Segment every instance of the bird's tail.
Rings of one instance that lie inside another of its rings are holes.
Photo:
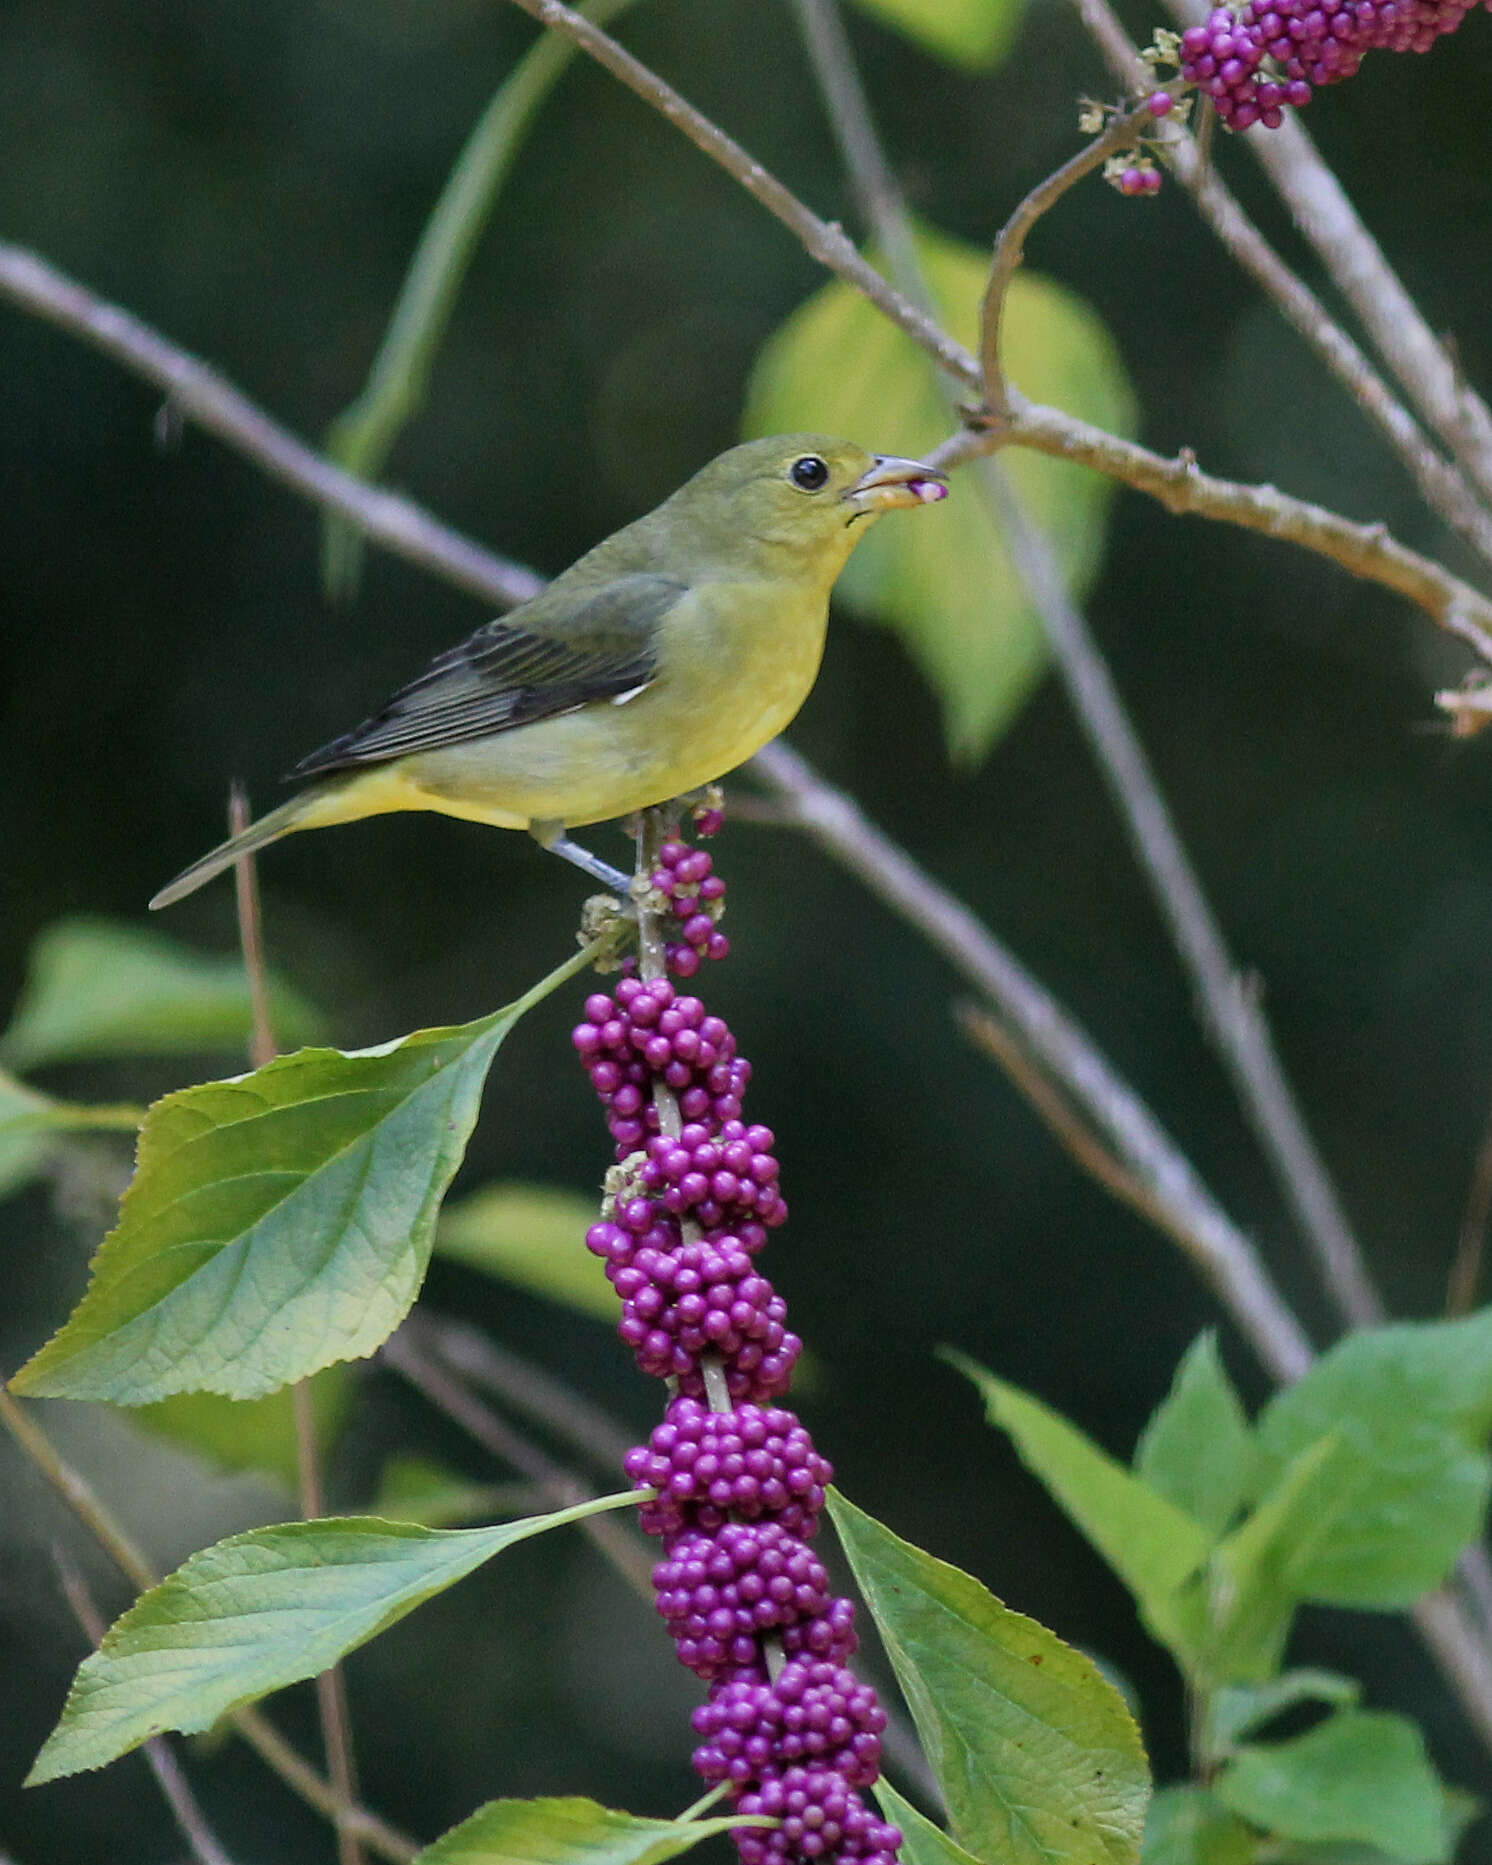
[[[289,800],[214,849],[187,868],[149,901],[152,911],[174,904],[191,893],[246,854],[252,853],[300,827],[312,826],[307,820],[317,793],[308,792]]]

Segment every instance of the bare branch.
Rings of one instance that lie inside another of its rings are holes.
[[[1492,660],[1492,600],[1438,564],[1397,542],[1382,523],[1360,524],[1270,486],[1221,480],[1202,471],[1189,449],[1169,460],[1135,443],[1117,438],[1055,409],[1028,402],[1012,391],[1010,421],[999,429],[984,433],[971,429],[935,450],[932,462],[947,470],[997,445],[1016,444],[1088,465],[1158,499],[1169,511],[1213,518],[1297,544],[1332,560],[1355,575],[1396,591],[1424,609],[1440,626],[1469,644],[1483,660]]]
[[[0,241],[0,296],[76,335],[163,390],[175,411],[249,457],[270,477],[323,508],[344,515],[376,543],[445,577],[456,585],[506,608],[530,598],[543,584],[532,572],[487,552],[439,522],[413,502],[344,474],[266,415],[214,369],[165,339],[126,311],[98,297],[23,248]]]
[[[491,1454],[533,1480],[556,1507],[568,1507],[591,1498],[595,1492],[555,1462],[496,1413],[474,1397],[459,1378],[416,1345],[417,1333],[405,1325],[379,1349],[378,1359],[412,1384],[427,1400]],[[603,1515],[583,1519],[578,1525],[636,1592],[651,1604],[654,1598],[651,1556],[625,1524]]]
[[[1173,121],[1164,125],[1165,158],[1222,244],[1270,298],[1382,432],[1410,472],[1424,499],[1492,565],[1492,513],[1459,469],[1437,451],[1355,342],[1328,313],[1321,301],[1281,259],[1221,179],[1215,162],[1203,157],[1194,137]],[[1107,0],[1074,0],[1079,15],[1121,84],[1143,94],[1155,81]],[[1277,133],[1265,130],[1247,139],[1253,145],[1266,143]]]
[[[921,934],[997,1006],[1004,1020],[1107,1142],[1124,1166],[1169,1215],[1195,1263],[1268,1369],[1283,1382],[1298,1378],[1313,1357],[1309,1341],[1266,1273],[1253,1242],[1228,1219],[1158,1120],[1041,985],[972,913],[869,821],[850,797],[827,784],[780,740],[755,755],[750,771],[793,811],[797,824]]]
[[[173,1751],[164,1737],[156,1736],[146,1740],[142,1753],[192,1854],[198,1865],[232,1865],[231,1859],[214,1834]],[[62,1589],[82,1630],[95,1648],[102,1643],[106,1628],[80,1569],[60,1545],[53,1545],[52,1555]]]
[[[97,1496],[85,1478],[67,1462],[26,1410],[0,1381],[0,1422],[139,1592],[149,1591],[160,1580],[154,1568]],[[362,1806],[349,1807],[326,1780],[296,1752],[257,1709],[245,1708],[231,1713],[232,1725],[289,1787],[329,1819],[344,1824],[391,1865],[411,1865],[419,1845]]]

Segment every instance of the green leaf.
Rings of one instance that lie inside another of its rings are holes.
[[[874,1781],[872,1790],[883,1817],[903,1832],[903,1842],[898,1854],[903,1865],[981,1865],[976,1859],[906,1799],[883,1776]]]
[[[1211,1597],[1211,1621],[1205,1665],[1208,1684],[1264,1681],[1277,1669],[1301,1593],[1296,1573],[1320,1535],[1330,1532],[1332,1494],[1344,1451],[1340,1440],[1331,1436],[1307,1448],[1282,1474],[1277,1486],[1217,1549],[1207,1583]]]
[[[1213,1539],[1200,1523],[1132,1474],[1058,1414],[960,1354],[946,1351],[943,1356],[965,1373],[984,1395],[990,1421],[1009,1433],[1023,1461],[1127,1585],[1156,1636],[1181,1654],[1191,1650],[1194,1631],[1174,1610],[1182,1585],[1205,1564]]]
[[[968,473],[946,501],[904,520],[879,523],[858,547],[837,584],[841,597],[898,632],[940,699],[951,752],[968,761],[982,757],[1028,694],[1045,662],[1045,641],[975,473]],[[749,386],[743,426],[750,436],[806,429],[851,435],[882,451],[915,455],[947,436],[950,406],[930,360],[851,286],[835,280],[791,314],[758,355]],[[1121,434],[1133,423],[1133,399],[1114,345],[1094,312],[1066,289],[1024,270],[1014,279],[1003,326],[1007,372],[1026,394]],[[1014,449],[1002,460],[1031,517],[1048,534],[1070,588],[1081,594],[1101,562],[1109,487],[1097,473]],[[919,255],[940,319],[953,336],[973,346],[989,253],[925,229],[917,234]]]
[[[1091,1662],[1033,1620],[1008,1609],[974,1578],[910,1545],[832,1491],[829,1504],[839,1539],[877,1624],[944,1797],[955,1839],[978,1858],[1016,1865],[1121,1865],[1138,1857],[1149,1783],[1141,1737],[1122,1697]]]
[[[412,1865],[660,1865],[709,1837],[745,1825],[769,1824],[739,1815],[701,1820],[656,1820],[608,1809],[587,1798],[504,1799],[490,1802],[418,1854]]]
[[[1188,1785],[1159,1790],[1151,1802],[1145,1830],[1143,1865],[1249,1865],[1256,1852],[1256,1840],[1247,1827],[1206,1789]]]
[[[0,1139],[74,1131],[133,1131],[143,1123],[146,1109],[132,1104],[99,1104],[62,1102],[29,1087],[0,1069]]]
[[[565,1189],[507,1182],[487,1187],[448,1207],[437,1226],[436,1253],[612,1324],[616,1321],[619,1306],[599,1260],[586,1249],[583,1236],[598,1219],[598,1201]]]
[[[1258,1420],[1257,1435],[1267,1478],[1328,1432],[1340,1438],[1345,1450],[1332,1469],[1332,1493],[1321,1501],[1330,1527],[1315,1537],[1309,1561],[1296,1561],[1292,1578],[1302,1597],[1345,1606],[1389,1608],[1405,1607],[1444,1580],[1459,1553],[1477,1533],[1487,1506],[1492,1470],[1484,1445],[1492,1420],[1492,1309],[1456,1322],[1395,1325],[1352,1335],[1329,1351],[1302,1379],[1273,1398]]]
[[[480,1484],[455,1476],[440,1466],[418,1457],[393,1457],[385,1463],[378,1492],[369,1511],[371,1516],[438,1527],[515,1512],[503,1505],[517,1490],[532,1498],[532,1486],[526,1483],[508,1485]]]
[[[631,1491],[514,1523],[476,1529],[436,1530],[363,1518],[331,1518],[259,1528],[200,1551],[131,1606],[79,1668],[59,1722],[27,1777],[29,1786],[106,1764],[165,1730],[195,1733],[211,1727],[220,1717],[283,1686],[315,1676],[507,1547],[521,1540],[605,1510],[636,1504]]]
[[[173,1054],[245,1048],[253,1019],[242,960],[201,954],[164,935],[125,924],[82,918],[59,921],[40,935],[31,950],[27,980],[11,1026],[0,1040],[0,1057],[11,1070],[22,1071],[59,1062],[108,1057]],[[272,978],[271,1007],[278,1037],[285,1042],[302,1041],[317,1034],[322,1020],[303,999]]]
[[[857,0],[863,9],[906,35],[928,51],[963,69],[976,72],[992,70],[1003,61],[1018,35],[1025,13],[1024,0],[932,0]]]
[[[521,1013],[595,957],[581,951],[517,1003],[467,1025],[425,1031],[367,1051],[308,1050],[277,1059],[249,1076],[188,1088],[155,1104],[141,1133],[137,1173],[122,1202],[119,1223],[95,1254],[90,1285],[65,1326],[12,1380],[17,1392],[138,1404],[195,1389],[252,1399],[335,1362],[372,1353],[407,1314],[425,1273],[439,1204],[461,1160],[493,1055]]]
[[[578,50],[574,42],[553,31],[540,36],[495,93],[458,157],[417,244],[378,353],[361,394],[333,423],[326,448],[331,459],[364,479],[376,478],[403,427],[422,406],[430,373],[476,243],[486,225],[502,185],[545,99]],[[362,534],[346,520],[328,511],[324,517],[323,576],[333,599],[351,597],[361,565]],[[629,6],[633,0],[589,0],[577,10],[598,25],[606,25]]]
[[[1217,1776],[1216,1794],[1232,1811],[1272,1834],[1299,1841],[1355,1841],[1368,1844],[1408,1865],[1439,1865],[1451,1855],[1444,1794],[1416,1725],[1397,1715],[1351,1709],[1336,1713],[1310,1731],[1287,1742],[1247,1747]]]
[[[1140,1479],[1216,1536],[1223,1534],[1253,1490],[1255,1453],[1253,1435],[1239,1399],[1220,1361],[1215,1334],[1210,1329],[1196,1339],[1180,1364],[1170,1392],[1147,1424],[1135,1454],[1135,1472]]]
[[[288,1386],[255,1400],[233,1400],[211,1392],[184,1392],[135,1410],[132,1420],[149,1431],[187,1448],[227,1471],[251,1471],[267,1477],[294,1494],[298,1485],[298,1461],[293,1388]],[[346,1367],[327,1367],[308,1383],[317,1450],[324,1456],[340,1428],[351,1396]]]
[[[1290,1708],[1306,1702],[1329,1704],[1334,1707],[1355,1705],[1360,1695],[1360,1684],[1353,1678],[1322,1669],[1304,1668],[1291,1670],[1256,1685],[1223,1686],[1212,1694],[1205,1707],[1206,1732],[1205,1745],[1208,1760],[1224,1759],[1241,1738]]]

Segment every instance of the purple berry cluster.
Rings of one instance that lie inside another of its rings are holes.
[[[707,853],[676,840],[665,843],[659,851],[659,867],[652,876],[653,886],[664,897],[678,937],[667,945],[668,969],[682,979],[695,976],[703,959],[719,960],[729,955],[729,940],[716,929],[726,890],[724,880],[713,873],[713,858]],[[700,833],[714,833],[720,822],[719,810],[703,811],[695,824]]]
[[[802,1344],[785,1326],[785,1305],[754,1263],[770,1232],[786,1219],[770,1128],[745,1123],[743,1103],[751,1072],[725,1023],[667,977],[643,980],[630,960],[614,992],[590,995],[572,1040],[605,1109],[616,1152],[606,1216],[586,1236],[623,1303],[619,1332],[645,1372],[670,1380],[673,1395],[660,1425],[625,1459],[628,1478],[656,1495],[639,1506],[641,1526],[662,1539],[664,1554],[653,1575],[658,1605],[682,1662],[709,1685],[709,1698],[695,1714],[695,1766],[706,1781],[726,1783],[736,1809],[780,1824],[736,1830],[742,1865],[800,1865],[805,1860],[894,1865],[901,1834],[878,1819],[859,1792],[876,1779],[885,1717],[873,1691],[845,1667],[857,1644],[852,1602],[831,1595],[826,1568],[811,1547],[832,1472],[796,1415],[772,1402],[786,1392]],[[725,890],[708,856],[676,839],[663,845],[652,884],[666,904],[665,967],[681,980],[730,950],[717,925]],[[705,834],[718,827],[718,811],[697,819]]]
[[[1236,11],[1224,5],[1215,9],[1204,24],[1182,32],[1178,54],[1182,79],[1211,96],[1223,121],[1232,129],[1242,131],[1257,123],[1278,128],[1286,107],[1301,108],[1318,88],[1354,75],[1368,50],[1426,52],[1437,38],[1456,29],[1479,3],[1492,10],[1492,0],[1252,0]]]

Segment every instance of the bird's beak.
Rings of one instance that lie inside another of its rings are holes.
[[[922,462],[894,456],[874,456],[872,466],[842,497],[853,506],[855,518],[894,508],[937,502],[947,496],[946,474]]]

